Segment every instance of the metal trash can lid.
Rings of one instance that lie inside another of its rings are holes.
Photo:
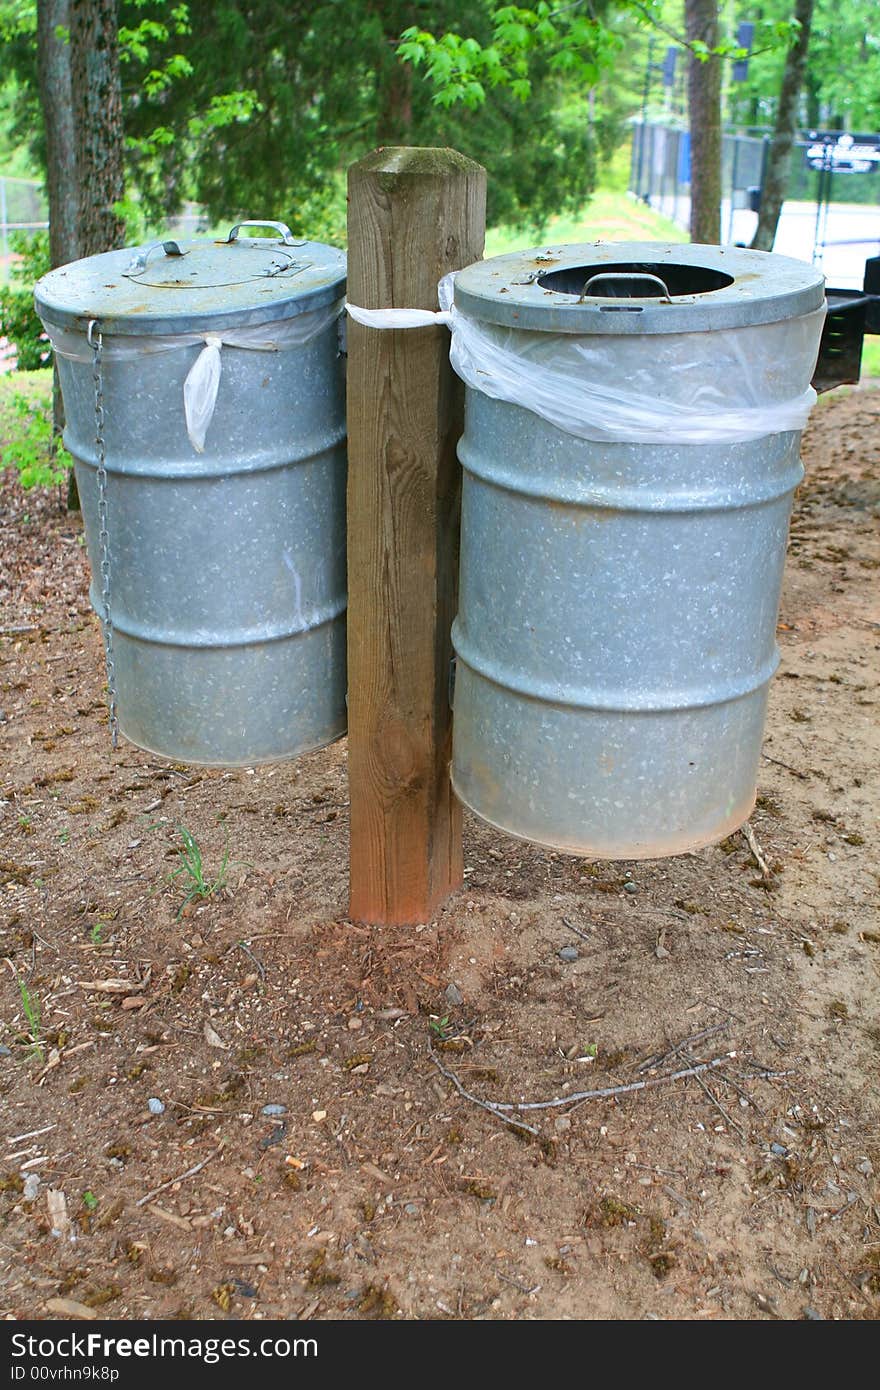
[[[36,310],[43,321],[62,327],[85,330],[90,319],[98,320],[103,333],[135,335],[214,331],[281,320],[334,303],[345,294],[346,258],[342,251],[321,243],[295,239],[283,223],[261,222],[235,225],[226,240],[163,241],[92,256],[51,271],[35,285]],[[241,237],[239,228],[253,226],[274,227],[277,237]]]
[[[820,309],[824,302],[824,277],[814,267],[792,258],[736,247],[651,242],[581,243],[520,251],[478,262],[464,269],[455,277],[454,298],[456,309],[476,320],[527,330],[579,334],[652,334],[702,332],[783,321]]]

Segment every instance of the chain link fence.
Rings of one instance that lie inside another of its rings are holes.
[[[48,229],[48,208],[41,184],[37,181],[0,175],[0,284],[8,283],[13,255],[9,239],[15,231],[28,232]]]
[[[847,266],[875,253],[880,245],[880,134],[799,134],[792,149],[786,203],[775,250],[820,264],[841,283],[854,278]],[[690,138],[688,130],[673,124],[635,122],[633,126],[630,191],[684,229],[688,227],[690,210]],[[763,130],[724,134],[722,150],[722,241],[748,244],[754,232],[771,136]]]

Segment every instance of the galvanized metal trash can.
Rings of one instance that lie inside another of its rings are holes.
[[[273,236],[246,237],[237,226],[225,241],[167,242],[95,256],[51,272],[36,285],[36,307],[56,350],[66,414],[65,444],[74,457],[93,578],[90,598],[104,625],[111,704],[125,737],[153,753],[186,762],[235,766],[286,758],[330,742],[345,732],[345,442],[344,363],[339,350],[338,321],[345,290],[345,254],[319,243],[295,240],[283,223],[242,223],[274,229]]]
[[[458,450],[464,467],[460,607],[453,631],[456,664],[452,778],[457,795],[477,815],[506,832],[583,856],[634,859],[674,854],[718,840],[746,821],[754,804],[769,682],[778,662],[775,632],[792,495],[802,476],[799,436],[815,395],[809,387],[824,314],[823,277],[805,263],[736,248],[631,243],[561,247],[504,256],[469,267],[455,278],[452,360],[468,385],[465,431]]]

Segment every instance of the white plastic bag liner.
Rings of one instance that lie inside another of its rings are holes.
[[[641,335],[544,333],[494,325],[472,319],[455,308],[453,298],[454,275],[446,275],[438,286],[440,312],[403,309],[368,311],[349,304],[346,310],[356,321],[383,330],[447,324],[452,332],[450,358],[453,368],[469,387],[493,398],[526,408],[573,436],[599,442],[699,444],[703,442],[744,441],[804,428],[817,395],[808,383],[815,369],[826,307],[791,320],[708,332]]]
[[[222,370],[221,347],[254,351],[275,352],[303,346],[325,331],[343,312],[344,300],[330,306],[306,312],[281,321],[237,329],[228,329],[215,334],[144,335],[140,336],[103,334],[102,353],[105,362],[126,361],[152,353],[180,350],[203,344],[203,349],[190,369],[184,383],[184,412],[188,436],[196,452],[204,452],[206,435],[212,419],[219,390]],[[92,362],[93,353],[82,333],[47,324],[45,328],[54,351],[59,355],[74,361]]]

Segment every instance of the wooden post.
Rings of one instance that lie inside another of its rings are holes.
[[[390,331],[361,326],[348,319],[348,625],[349,775],[351,811],[350,914],[353,920],[385,925],[422,923],[462,880],[461,811],[451,791],[450,630],[456,609],[460,506],[460,470],[455,451],[462,428],[463,389],[448,362],[449,332],[442,326]],[[443,275],[479,260],[484,244],[486,174],[480,166],[451,149],[405,148],[378,149],[349,170],[348,299],[364,308],[438,308],[437,285]]]

